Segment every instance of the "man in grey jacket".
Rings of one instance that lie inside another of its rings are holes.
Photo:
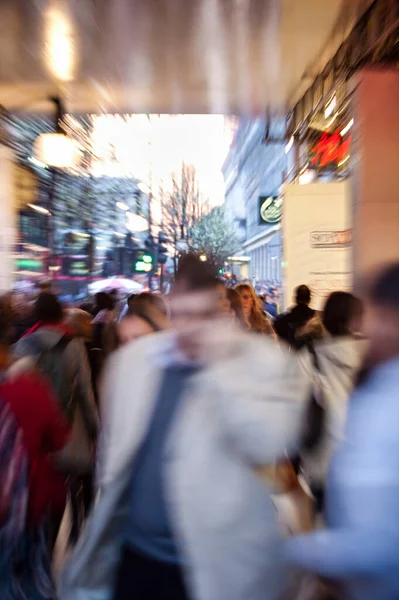
[[[58,399],[65,414],[72,425],[75,417],[75,410],[79,409],[89,438],[93,439],[97,436],[98,424],[98,417],[91,382],[91,376],[85,347],[83,341],[74,337],[74,332],[63,321],[63,312],[61,304],[56,296],[48,292],[43,292],[38,297],[35,307],[35,314],[36,322],[33,328],[22,338],[18,342],[14,348],[14,356],[16,360],[27,358],[35,366],[44,352],[51,353],[54,348],[53,359],[60,361],[59,370],[62,375],[62,394]],[[64,339],[65,343],[60,351],[56,351]],[[73,394],[74,402],[69,402]]]
[[[300,415],[308,387],[295,358],[283,354],[274,340],[235,331],[226,317],[222,317],[217,294],[218,282],[212,269],[194,256],[187,256],[181,263],[170,305],[174,331],[150,336],[125,347],[111,358],[105,379],[102,400],[105,427],[100,459],[101,496],[85,535],[64,572],[60,588],[60,600],[164,600],[273,600],[278,597],[284,576],[280,533],[268,486],[257,474],[258,468],[272,464],[294,445],[300,429]]]

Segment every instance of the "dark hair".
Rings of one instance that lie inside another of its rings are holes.
[[[390,308],[399,311],[399,263],[394,263],[384,268],[376,277],[369,287],[369,297],[372,302],[382,307]]]
[[[47,292],[42,292],[38,297],[36,301],[35,308],[35,317],[37,321],[46,321],[54,323],[58,323],[62,321],[63,317],[63,309],[61,304],[58,298],[54,294]]]
[[[103,310],[113,310],[115,307],[115,302],[112,296],[109,294],[105,292],[100,292],[95,295],[95,309],[96,313],[97,313]]]
[[[210,263],[201,261],[198,254],[194,253],[187,253],[180,258],[178,270],[176,275],[175,284],[178,288],[182,288],[186,291],[197,291],[215,289],[220,282],[218,281],[216,268]]]
[[[241,296],[235,289],[229,288],[227,290],[227,296],[230,303],[230,307],[232,311],[234,311],[237,322],[245,328],[248,328],[244,314],[243,310]]]
[[[303,304],[307,305],[310,303],[311,299],[311,291],[309,287],[305,285],[301,285],[296,288],[295,293],[295,299],[297,304]]]
[[[143,320],[151,327],[154,332],[160,331],[163,329],[157,321],[156,316],[156,310],[150,305],[138,304],[133,307],[129,307],[128,311],[121,321],[123,321],[132,317],[136,317]]]
[[[351,333],[350,328],[350,324],[353,318],[357,316],[361,316],[363,312],[363,305],[360,299],[347,292],[335,292],[330,295],[325,304],[322,321],[325,328],[333,337],[348,335]]]
[[[139,305],[149,305],[156,308],[161,313],[166,316],[167,314],[166,306],[161,296],[148,292],[142,292],[144,293],[131,295],[128,299],[128,308],[132,307],[133,309]]]

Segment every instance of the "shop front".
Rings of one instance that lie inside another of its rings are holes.
[[[282,279],[282,247],[281,224],[283,205],[283,201],[281,197],[277,196],[260,196],[258,199],[257,211],[258,223],[260,233],[246,241],[243,245],[245,253],[250,257],[249,270],[249,278],[255,287],[261,287],[280,286]]]

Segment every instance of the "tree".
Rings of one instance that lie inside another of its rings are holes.
[[[208,213],[202,216],[193,229],[192,236],[192,248],[202,254],[206,255],[207,259],[218,266],[222,266],[229,256],[233,255],[239,245],[233,226],[226,217],[223,207],[215,207]]]
[[[200,193],[199,184],[196,173],[195,167],[187,164],[183,162],[179,177],[174,172],[172,175],[172,190],[163,203],[163,229],[170,241],[176,266],[177,262],[177,257],[180,251],[179,242],[184,241],[188,248],[193,248],[193,232],[196,226],[203,216],[209,212],[209,204]]]

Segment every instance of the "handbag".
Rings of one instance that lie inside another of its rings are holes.
[[[88,435],[79,403],[76,403],[73,420],[71,427],[69,440],[66,446],[54,455],[52,455],[58,469],[71,475],[86,475],[91,473],[94,468],[94,446]]]
[[[301,448],[306,451],[315,451],[323,438],[325,427],[325,409],[323,405],[322,391],[319,385],[318,387],[317,392],[317,398],[315,390],[313,392],[308,405],[305,420],[305,428],[302,439]],[[308,349],[312,357],[314,366],[316,370],[321,375],[322,371],[317,354],[312,343],[308,341]]]

